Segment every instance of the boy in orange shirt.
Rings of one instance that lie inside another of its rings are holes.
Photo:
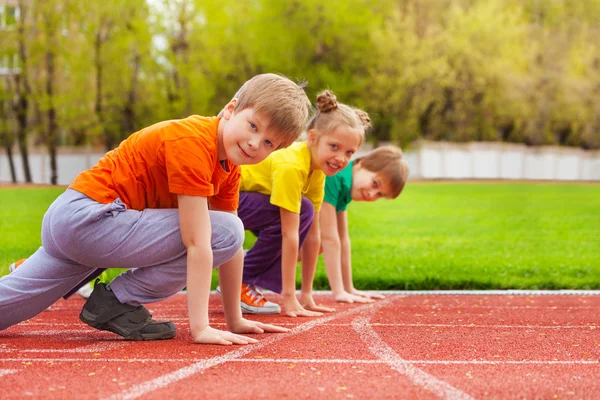
[[[66,191],[56,199],[44,216],[42,227],[42,246],[16,270],[0,279],[0,330],[35,316],[94,274],[98,265],[104,268],[130,268],[107,285],[98,283],[80,313],[80,319],[92,327],[113,332],[131,340],[167,339],[176,336],[173,322],[155,322],[143,304],[163,300],[187,287],[188,313],[193,342],[219,344],[247,344],[257,341],[238,333],[283,332],[287,329],[243,319],[239,305],[239,291],[242,276],[244,227],[237,216],[240,165],[258,163],[276,149],[287,147],[297,139],[308,117],[310,104],[302,87],[279,75],[263,73],[247,81],[217,117],[191,116],[185,119],[160,122],[131,135],[114,150],[109,152],[91,169],[80,173]],[[212,267],[218,267],[226,322],[231,332],[218,330],[209,326],[208,311]]]

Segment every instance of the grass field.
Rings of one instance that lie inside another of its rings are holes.
[[[535,289],[600,289],[600,185],[515,183],[410,183],[399,198],[393,201],[382,200],[374,204],[352,203],[349,207],[349,220],[353,249],[353,267],[356,287],[366,289],[494,289],[520,288]],[[64,189],[60,188],[9,188],[0,190],[0,276],[8,272],[7,265],[16,259],[28,256],[40,246],[40,229],[42,216],[49,205]],[[316,289],[328,288],[325,272],[320,259],[316,279]],[[254,241],[249,234],[247,246]],[[216,284],[216,274],[213,278],[213,288]]]

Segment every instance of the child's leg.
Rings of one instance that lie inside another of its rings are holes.
[[[35,316],[59,299],[75,285],[87,276],[93,269],[76,263],[53,256],[41,246],[27,261],[13,272],[0,279],[0,331]]]
[[[282,241],[280,209],[270,203],[269,196],[253,192],[241,192],[238,214],[244,224],[244,228],[256,232],[258,237],[255,244],[247,253],[244,260],[244,269],[243,282],[259,286],[278,293],[281,293],[281,271]],[[299,244],[301,246],[310,228],[314,214],[312,203],[307,199],[303,197],[300,215]]]
[[[174,209],[136,211],[128,209],[118,201],[108,204],[101,204],[76,191],[68,189],[53,203],[44,217],[42,232],[43,256],[50,255],[56,259],[51,262],[38,253],[13,273],[0,280],[0,297],[1,311],[0,324],[3,328],[33,316],[61,297],[98,267],[109,268],[148,268],[152,271],[167,268],[166,273],[158,273],[153,280],[147,280],[138,285],[131,283],[125,289],[116,278],[117,298],[123,303],[130,301],[134,304],[160,300],[181,289],[185,283],[186,256],[179,229],[178,211]],[[215,255],[213,264],[218,265],[232,258],[241,247],[243,240],[243,228],[240,220],[232,214],[211,212],[212,232],[212,245]],[[17,302],[26,304],[30,311],[23,312],[22,308],[14,312],[7,309]],[[29,281],[27,291],[22,290],[17,279],[27,275]],[[9,320],[5,315],[16,315]],[[77,273],[72,271],[72,266],[76,268]],[[39,292],[48,294],[40,297]],[[135,282],[135,276],[129,282]]]
[[[158,243],[154,243],[153,247],[164,247],[165,253],[157,249],[154,254],[147,254],[138,250],[143,243],[150,239],[144,235],[132,236],[116,254],[119,259],[129,260],[129,264],[122,264],[125,268],[135,264],[137,269],[129,270],[115,278],[110,284],[110,288],[114,291],[118,299],[122,302],[136,305],[163,300],[183,289],[186,285],[187,271],[187,252],[182,242],[179,230],[179,221],[177,213],[165,216],[164,210],[146,210],[138,221],[136,230],[144,232],[155,229],[156,225],[166,218],[172,219],[177,235],[167,235]],[[242,223],[239,218],[232,214],[223,212],[210,211],[212,235],[211,244],[213,252],[213,268],[218,267],[234,257],[242,247],[244,235]],[[163,260],[160,264],[152,264]],[[164,235],[168,229],[163,230]]]
[[[84,265],[106,268],[136,268],[136,271],[128,271],[113,280],[110,285],[119,301],[135,305],[162,300],[182,289],[186,282],[186,249],[182,241],[179,225],[178,209],[146,209],[142,211],[127,209],[119,201],[109,204],[100,204],[73,190],[69,190],[74,210],[53,225],[53,218],[48,219],[53,230],[67,230],[69,235],[69,239],[62,238],[57,244],[68,258]],[[243,228],[240,220],[234,214],[219,212],[210,212],[212,232],[213,266],[218,266],[233,257],[241,247],[243,242]]]

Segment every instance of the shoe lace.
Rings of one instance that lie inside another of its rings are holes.
[[[247,285],[247,288],[246,293],[251,300],[255,303],[259,303],[263,301],[265,299],[264,298],[262,294],[256,287],[249,285]]]

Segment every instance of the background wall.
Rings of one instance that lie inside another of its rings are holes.
[[[500,143],[479,143],[457,144],[441,142],[422,142],[413,149],[404,152],[410,167],[410,179],[490,179],[588,181],[600,181],[600,151],[585,151],[580,149],[552,146],[530,147],[523,145]],[[60,148],[58,159],[58,184],[67,185],[83,170],[91,168],[104,153],[84,148]],[[29,154],[33,183],[50,183],[49,157],[45,151],[39,149]],[[10,182],[10,174],[7,156],[0,153],[0,182]],[[24,182],[20,166],[21,160],[17,154],[15,161],[18,182]],[[364,148],[360,154],[366,152],[369,148]]]

